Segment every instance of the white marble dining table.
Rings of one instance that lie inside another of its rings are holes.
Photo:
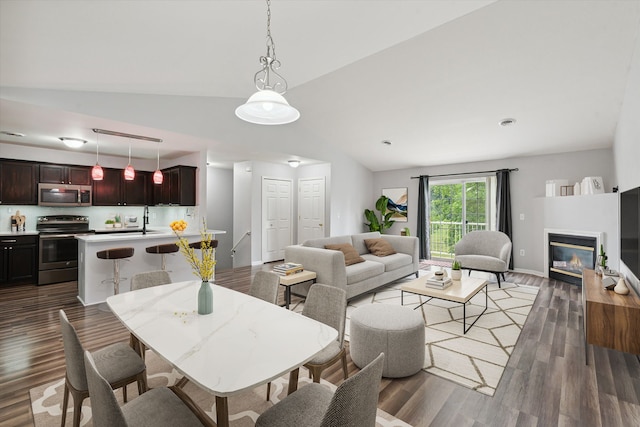
[[[337,331],[322,323],[243,293],[213,285],[213,313],[208,315],[197,315],[197,297],[200,281],[186,281],[123,293],[107,298],[107,302],[112,311],[134,336],[163,359],[172,365],[186,378],[214,395],[216,399],[216,421],[219,426],[228,426],[228,410],[227,397],[249,390],[291,372],[289,387],[290,392],[296,391],[298,378],[297,369],[337,339]]]

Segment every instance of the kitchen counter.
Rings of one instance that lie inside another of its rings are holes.
[[[38,231],[30,231],[26,230],[28,231],[14,231],[16,232],[8,231],[0,231],[0,237],[22,236],[36,235],[40,235]]]
[[[107,249],[123,247],[134,247],[134,256],[120,261],[120,293],[128,292],[130,288],[130,279],[134,274],[161,269],[161,255],[146,253],[146,247],[176,242],[178,237],[167,227],[152,227],[144,236],[140,230],[133,230],[129,229],[125,232],[120,232],[105,234],[77,235],[78,245],[78,298],[85,306],[104,302],[106,298],[114,294],[114,288],[112,280],[114,272],[114,261],[97,258],[97,252]],[[194,276],[190,266],[182,253],[177,252],[166,255],[166,268],[173,282],[194,280]],[[182,235],[190,242],[200,241],[200,230],[190,231],[186,230]],[[207,230],[213,235],[226,234],[224,230]]]

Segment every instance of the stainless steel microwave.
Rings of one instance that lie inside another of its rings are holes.
[[[56,206],[60,207],[69,206],[91,206],[92,202],[92,187],[89,185],[52,184],[42,183],[41,182],[38,186],[38,204],[41,206]]]

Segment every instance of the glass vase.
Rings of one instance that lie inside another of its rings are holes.
[[[212,313],[213,309],[213,292],[209,283],[209,281],[202,281],[201,286],[198,293],[198,314],[204,315]]]

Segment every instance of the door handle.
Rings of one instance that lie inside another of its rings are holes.
[[[323,225],[324,224],[320,223],[319,226],[322,227]]]

